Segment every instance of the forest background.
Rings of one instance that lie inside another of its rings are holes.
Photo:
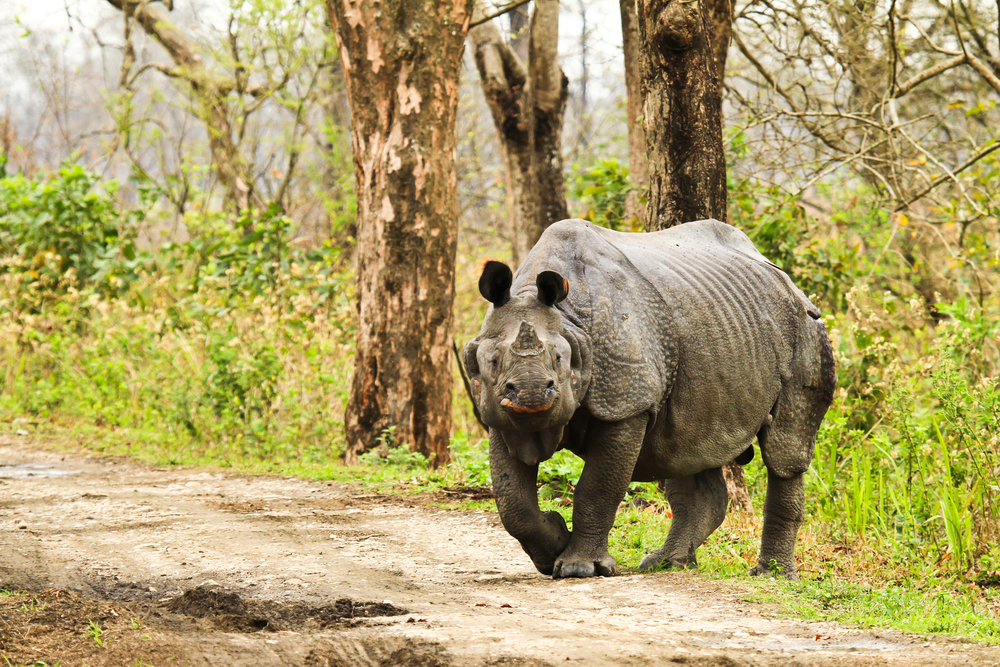
[[[368,447],[350,447],[345,432],[358,337],[356,278],[359,233],[348,99],[338,47],[322,2],[270,0],[125,4],[122,0],[80,0],[0,8],[3,79],[0,83],[0,424],[12,433],[163,464],[202,465],[360,481],[397,492],[491,484],[483,439],[453,364],[449,447],[437,452],[381,427]],[[931,632],[957,632],[994,643],[1000,636],[1000,518],[998,514],[1000,255],[1000,3],[923,0],[834,2],[755,0],[731,6],[732,43],[720,55],[728,216],[822,308],[837,353],[839,389],[818,439],[816,458],[807,477],[807,518],[799,551],[803,585],[757,584],[796,613]],[[453,336],[461,343],[475,335],[486,307],[475,288],[482,259],[519,257],[517,226],[539,210],[510,178],[517,159],[494,124],[497,111],[478,53],[497,40],[515,54],[538,91],[547,73],[560,119],[547,153],[563,160],[547,187],[563,191],[565,213],[628,232],[643,230],[647,183],[634,133],[650,123],[628,107],[619,6],[582,1],[519,6],[465,40],[455,121],[458,227]],[[755,560],[764,476],[758,460],[745,469],[751,505],[730,517],[699,558],[707,575],[740,576]],[[612,552],[629,568],[660,541],[670,513],[655,485],[633,485],[613,534]],[[562,451],[542,467],[540,493],[547,504],[568,514],[581,461]],[[517,107],[527,79],[506,82]],[[169,19],[143,21],[138,5]]]

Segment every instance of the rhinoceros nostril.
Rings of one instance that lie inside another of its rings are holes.
[[[511,394],[515,395],[518,393],[516,387],[511,383],[506,383],[505,388],[505,393],[507,394]]]
[[[550,380],[547,385],[547,389],[549,390],[554,389],[554,381]]]

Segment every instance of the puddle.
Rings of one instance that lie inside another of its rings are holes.
[[[75,470],[59,469],[49,465],[41,464],[0,464],[0,478],[15,479],[46,478],[62,477],[79,474],[80,470]]]

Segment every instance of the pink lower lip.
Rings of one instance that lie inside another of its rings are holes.
[[[532,414],[542,412],[550,409],[554,402],[554,398],[548,405],[538,408],[530,408],[514,404],[510,399],[505,398],[500,401],[501,406],[509,408],[518,413],[525,414]]]

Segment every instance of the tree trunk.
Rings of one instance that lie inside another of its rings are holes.
[[[645,221],[645,206],[641,200],[641,196],[649,186],[649,174],[646,156],[646,140],[643,125],[643,96],[640,74],[640,42],[635,0],[620,0],[627,99],[627,121],[629,152],[629,181],[633,189],[627,194],[625,216],[627,220]]]
[[[733,0],[710,0],[708,4],[708,17],[711,34],[711,42],[713,55],[718,77],[720,93],[720,119],[721,117],[721,92],[725,78],[725,69],[729,47],[732,40],[733,28]]]
[[[456,0],[444,4],[430,0],[325,0],[343,63],[351,107],[358,215],[357,284],[358,316],[355,371],[345,417],[347,463],[355,462],[358,454],[383,443],[409,446],[439,465],[448,462],[452,388],[451,352],[458,207],[456,192],[455,127],[461,54],[471,14],[471,0]]]
[[[713,58],[716,68],[720,93],[719,98],[719,117],[722,122],[722,90],[724,86],[726,62],[733,32],[733,7],[732,0],[713,0],[709,3],[708,10],[711,29]],[[747,513],[753,515],[754,511],[746,484],[743,467],[733,462],[722,468],[729,496],[731,509]]]
[[[470,31],[473,53],[486,99],[497,131],[506,173],[507,199],[515,265],[527,254],[547,226],[568,217],[563,169],[561,132],[568,94],[568,80],[559,68],[557,56],[558,30],[558,0],[536,0],[530,26],[527,67],[510,46],[505,43],[493,22],[484,23]]]
[[[746,484],[743,467],[734,462],[732,462],[723,467],[723,473],[730,501],[730,509],[733,511],[739,511],[752,515],[755,513],[749,497],[749,493]]]
[[[639,0],[639,51],[649,172],[651,185],[646,214],[646,230],[655,231],[686,222],[707,218],[727,219],[726,167],[722,141],[721,89],[729,43],[732,33],[732,7],[729,0],[713,0],[709,3],[684,3],[679,0]],[[741,466],[731,462],[723,470],[732,509],[753,513]],[[621,0],[624,34],[626,30],[627,0]]]
[[[640,39],[640,65],[642,86],[645,94],[643,115],[650,175],[650,187],[646,215],[646,229],[652,231],[691,221],[712,217],[726,221],[726,181],[721,129],[721,99],[707,8],[703,3],[678,0],[639,0],[637,7]]]
[[[508,15],[510,19],[510,45],[517,57],[523,62],[527,62],[529,55],[528,49],[529,45],[529,26],[530,18],[528,10],[528,5],[522,5],[510,11]]]

